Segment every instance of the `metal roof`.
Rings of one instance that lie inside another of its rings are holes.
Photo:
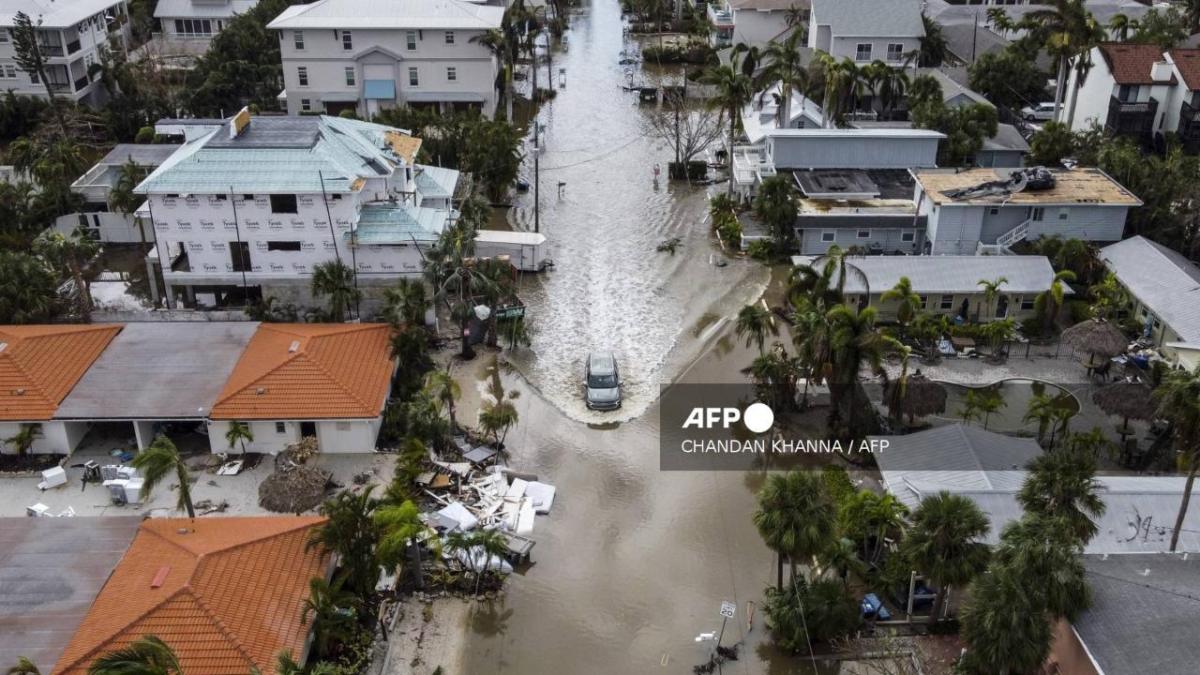
[[[354,241],[359,245],[411,244],[415,241],[420,242],[435,242],[443,230],[450,215],[449,211],[438,209],[411,206],[402,204],[372,203],[363,206],[355,231],[344,235],[345,240]]]
[[[258,0],[221,0],[204,2],[200,0],[158,0],[154,13],[154,17],[167,19],[182,18],[230,18],[236,15],[248,12],[258,4]]]
[[[14,25],[13,19],[18,12],[24,12],[36,23],[41,21],[41,28],[47,29],[71,27],[97,14],[103,13],[110,8],[120,4],[119,0],[0,0],[0,25],[10,27]]]
[[[1010,124],[997,124],[997,134],[983,141],[983,151],[1018,151],[1027,153],[1030,149],[1028,141],[1024,138],[1016,127]]]
[[[895,286],[901,277],[908,277],[916,293],[923,294],[948,293],[982,293],[979,280],[1006,277],[1009,281],[1001,287],[1002,293],[1039,293],[1049,289],[1055,273],[1046,256],[936,256],[856,256],[847,258],[847,263],[865,275],[871,294],[879,294]],[[849,293],[861,293],[868,291],[857,274],[846,280],[845,291]]]
[[[179,149],[180,144],[139,144],[123,143],[117,145],[96,164],[122,165],[131,160],[140,166],[147,167],[158,166],[162,163]]]
[[[1133,295],[1187,342],[1200,341],[1200,268],[1182,254],[1139,235],[1100,249],[1099,256]]]
[[[14,664],[21,655],[31,659],[42,673],[49,673],[90,608],[94,600],[127,549],[142,520],[140,516],[48,518],[0,518],[0,663]]]
[[[176,420],[205,418],[258,326],[257,322],[147,322],[126,324],[58,408],[54,419],[102,420],[157,419]]]
[[[1079,616],[1073,626],[1091,656],[1106,675],[1123,675],[1193,673],[1200,662],[1200,644],[1193,631],[1180,628],[1197,625],[1200,615],[1200,557],[1163,554],[1105,556],[1087,555],[1083,560],[1092,594],[1092,605]]]
[[[453,197],[460,175],[459,171],[447,168],[417,164],[416,169],[415,182],[418,191],[423,198],[446,199]]]
[[[366,4],[355,0],[319,0],[315,3],[290,6],[266,26],[270,29],[299,29],[310,28],[333,29],[472,29],[480,31],[499,28],[505,9],[501,6],[476,5],[456,0],[374,0]]]
[[[924,37],[924,26],[921,16],[921,0],[812,0],[812,26],[830,25],[834,37]]]
[[[330,116],[253,116],[244,131],[231,139],[228,122],[191,139],[139,185],[137,193],[213,194],[233,191],[250,193],[349,192],[357,189],[356,182],[363,178],[391,176],[395,166],[404,161],[388,141],[403,131],[382,125]]]

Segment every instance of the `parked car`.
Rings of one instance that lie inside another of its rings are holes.
[[[1020,111],[1022,118],[1028,121],[1048,121],[1054,119],[1055,104],[1052,102],[1043,102],[1032,106],[1026,106]]]
[[[619,371],[615,356],[611,352],[589,353],[585,368],[585,399],[587,407],[594,410],[612,410],[621,407],[621,397]]]

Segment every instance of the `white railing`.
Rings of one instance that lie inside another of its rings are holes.
[[[1031,220],[1026,220],[1019,224],[1015,227],[997,237],[996,245],[1006,247],[1023,240],[1027,237]]]

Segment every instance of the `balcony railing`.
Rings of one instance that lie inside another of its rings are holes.
[[[86,75],[79,78],[74,81],[74,91],[79,91],[87,87],[90,83],[89,79]]]
[[[81,49],[81,44],[79,40],[75,40],[67,44],[67,54],[73,54]]]
[[[734,27],[734,22],[732,13],[726,9],[709,4],[707,8],[707,13],[714,26],[718,28],[725,27]]]
[[[68,83],[51,82],[47,85],[51,91],[58,93],[68,93],[72,92],[72,85]]]
[[[38,49],[44,57],[61,57],[65,55],[64,48],[60,45],[39,44]]]
[[[1148,101],[1140,102],[1130,102],[1122,101],[1115,96],[1110,98],[1109,108],[1105,126],[1106,130],[1114,134],[1134,137],[1143,142],[1148,142],[1152,135],[1159,102],[1151,96]]]

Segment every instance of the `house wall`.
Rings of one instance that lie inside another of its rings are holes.
[[[919,38],[894,36],[890,37],[859,37],[834,35],[828,52],[837,59],[848,58],[860,65],[877,60],[883,61],[890,65],[898,67],[903,66],[903,55],[900,59],[889,60],[887,56],[889,44],[902,44],[901,55],[906,54],[919,48],[920,42]],[[857,59],[857,47],[859,43],[872,45],[870,58],[862,61]]]
[[[1057,235],[1065,239],[1075,238],[1088,241],[1118,241],[1122,239],[1128,207],[1111,205],[1093,205],[1046,206],[1044,221],[1031,223],[1029,233],[1030,239],[1044,236]],[[1060,214],[1065,214],[1066,218],[1060,218]]]
[[[41,31],[49,35],[49,44],[62,47],[61,53],[45,53],[48,69],[61,72],[64,78],[69,75],[71,82],[64,88],[55,91],[55,95],[75,101],[89,100],[103,93],[96,74],[87,84],[77,89],[74,80],[87,76],[89,65],[100,62],[100,48],[108,45],[109,36],[121,43],[129,40],[128,6],[125,0],[115,0],[110,4],[78,25],[53,27],[44,23]],[[0,43],[0,90],[12,90],[14,94],[46,98],[45,87],[33,77],[16,66],[15,50],[9,31],[13,25],[8,18],[0,28],[4,38]],[[122,21],[114,23],[111,32],[104,18],[106,14],[122,17]],[[77,39],[80,48],[68,54],[65,47]],[[35,22],[39,21],[39,16],[33,16]]]
[[[134,215],[108,211],[90,211],[68,214],[57,218],[54,226],[55,230],[65,235],[69,235],[79,228],[84,229],[88,235],[103,243],[140,243],[144,240],[151,243],[154,237],[147,222],[140,228],[138,220]]]
[[[317,423],[317,435],[321,451],[325,453],[364,453],[374,451],[381,423],[381,417],[370,420],[321,421]]]
[[[986,168],[1019,168],[1024,166],[1025,153],[1018,150],[982,150],[975,155],[975,166]]]
[[[495,82],[500,67],[486,47],[472,42],[482,31],[454,30],[454,44],[445,44],[447,30],[416,30],[416,49],[408,50],[407,30],[351,30],[351,50],[344,49],[340,31],[332,25],[325,29],[308,29],[303,31],[303,49],[296,49],[296,30],[281,30],[279,34],[288,114],[302,113],[302,98],[310,101],[311,111],[321,112],[323,96],[341,100],[358,98],[359,113],[367,114],[367,106],[362,97],[364,79],[393,79],[399,104],[406,102],[412,94],[473,94],[482,98],[484,113],[491,116],[496,106]],[[347,84],[345,73],[346,67],[355,68],[355,84]],[[308,85],[300,85],[299,67],[307,67]],[[409,68],[417,68],[418,85],[410,85]],[[447,71],[451,67],[455,68],[456,79],[450,82]]]
[[[985,208],[981,206],[944,206],[934,206],[929,210],[926,236],[931,248],[930,253],[937,255],[974,255],[979,242]]]
[[[1104,126],[1107,118],[1109,102],[1115,86],[1115,82],[1104,57],[1098,48],[1092,50],[1091,57],[1093,66],[1078,90],[1076,101],[1076,109],[1072,129],[1077,131],[1086,130],[1095,125]],[[1073,70],[1068,81],[1072,92],[1076,82],[1076,75]]]
[[[772,40],[780,41],[788,28],[786,20],[786,12],[781,10],[770,11],[748,10],[734,10],[733,14],[735,26],[734,31],[733,44],[744,43],[750,46],[764,47]]]
[[[30,453],[37,454],[69,454],[76,449],[90,426],[85,422],[45,421],[41,423],[40,434],[35,440]],[[15,450],[6,440],[20,432],[22,422],[0,422],[0,451],[4,454],[15,454]]]
[[[929,218],[926,236],[933,245],[932,254],[975,254],[977,243],[994,244],[999,236],[1009,231],[1032,216],[1031,207],[1023,205],[946,205],[927,209]],[[1032,239],[1055,235],[1065,239],[1075,238],[1087,241],[1117,241],[1121,239],[1128,207],[1122,206],[1089,204],[1062,206],[1048,205],[1043,208],[1042,221],[1030,221],[1027,238]]]
[[[324,453],[360,453],[374,451],[381,423],[381,418],[366,420],[361,419],[347,420],[328,420],[316,421],[316,435],[320,451]],[[254,440],[246,443],[246,451],[268,454],[277,454],[288,446],[301,440],[301,420],[260,420],[247,422]],[[224,437],[232,422],[225,420],[211,420],[208,425],[211,451],[215,453],[241,454],[241,443],[231,449]],[[281,433],[277,428],[277,424],[284,425]]]
[[[861,228],[827,228],[813,227],[797,228],[797,235],[800,241],[800,255],[820,255],[826,253],[835,244],[844,251],[852,246],[865,247],[880,245],[885,253],[901,252],[911,254],[919,253],[922,242],[921,232],[916,228],[873,228],[867,223]],[[863,238],[858,237],[860,230],[868,231],[870,236]],[[835,239],[827,242],[822,238],[831,233]],[[904,241],[904,234],[912,235],[912,241]],[[819,217],[814,217],[809,220],[819,222]]]
[[[1023,294],[1001,293],[1008,301],[1006,314],[1002,317],[995,317],[1000,302],[999,298],[992,304],[985,303],[983,293],[970,293],[936,294],[923,294],[925,302],[922,309],[933,314],[940,314],[952,317],[959,313],[964,299],[969,302],[969,315],[979,314],[979,320],[985,322],[998,318],[1010,318],[1020,321],[1037,315],[1032,307],[1036,294]],[[880,320],[887,322],[895,321],[897,309],[900,304],[896,301],[881,301],[881,295],[886,289],[873,289],[869,304],[877,309]],[[857,303],[857,295],[850,299],[851,294],[847,294],[849,304]],[[1022,308],[1023,301],[1028,304]],[[948,307],[944,300],[949,300]]]
[[[1096,667],[1079,637],[1075,632],[1072,626],[1064,619],[1059,619],[1055,627],[1050,654],[1046,662],[1044,671],[1061,673],[1073,675],[1104,675]]]

